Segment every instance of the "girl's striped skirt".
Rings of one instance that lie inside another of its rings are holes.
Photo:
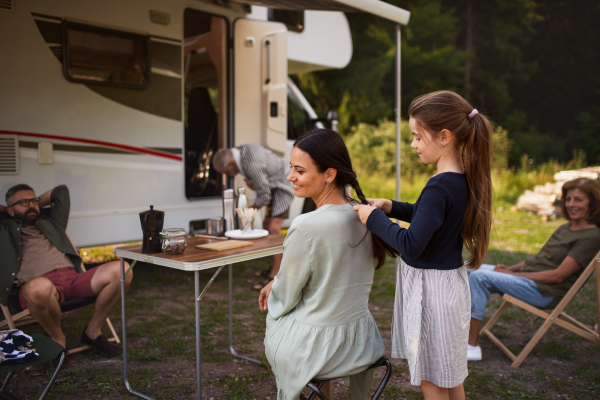
[[[468,374],[467,365],[467,349],[471,312],[471,302],[468,276],[465,267],[452,270],[418,269],[407,265],[403,260],[399,259],[392,331],[392,357],[407,359],[411,378],[411,384],[419,386],[423,379],[443,388],[451,388],[461,385]]]

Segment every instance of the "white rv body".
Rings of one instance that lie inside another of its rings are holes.
[[[68,231],[76,246],[82,246],[140,240],[141,230],[138,213],[152,206],[165,212],[165,227],[188,227],[190,221],[222,215],[222,203],[218,195],[201,198],[186,197],[186,146],[184,132],[188,127],[185,111],[189,89],[203,76],[188,74],[195,62],[208,54],[220,77],[211,81],[219,95],[214,116],[219,147],[256,142],[283,156],[289,150],[287,97],[290,91],[308,118],[317,117],[288,78],[288,74],[319,69],[345,67],[351,58],[352,44],[347,18],[341,12],[305,11],[303,32],[289,32],[284,24],[268,21],[268,8],[215,1],[101,0],[78,1],[13,0],[13,10],[0,10],[0,140],[15,138],[16,164],[0,170],[0,204],[8,188],[19,183],[28,183],[39,194],[60,184],[66,184],[70,188],[71,210]],[[149,50],[149,81],[147,89],[118,88],[71,81],[65,77],[60,33],[65,22],[147,37]],[[212,24],[225,32],[217,50],[203,47],[203,35],[184,37],[184,17],[194,10],[214,16]],[[165,54],[179,54],[164,62]],[[297,214],[301,207],[296,204],[291,212]],[[161,86],[170,89],[161,93]]]

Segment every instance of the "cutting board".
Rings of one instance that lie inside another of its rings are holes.
[[[248,246],[252,246],[254,242],[247,241],[231,240],[223,241],[215,243],[211,243],[196,245],[195,247],[201,250],[216,251],[220,251],[243,247]]]

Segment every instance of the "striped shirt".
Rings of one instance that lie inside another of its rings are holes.
[[[254,204],[259,208],[267,205],[271,205],[271,215],[276,216],[281,214],[288,210],[294,198],[293,184],[286,179],[289,172],[290,168],[285,165],[284,161],[271,151],[259,145],[253,144],[237,146],[240,153],[240,162],[238,166],[245,176],[252,184],[256,193],[256,197]]]

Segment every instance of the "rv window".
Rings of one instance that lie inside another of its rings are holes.
[[[304,29],[304,10],[289,10],[273,9],[269,9],[269,20],[272,21],[284,23],[289,30],[295,32],[302,32]]]
[[[147,37],[139,35],[102,28],[67,22],[63,22],[63,71],[68,80],[76,82],[91,83],[122,87],[145,88],[148,82],[148,62]]]
[[[197,199],[222,196],[224,181],[222,175],[216,171],[212,162],[213,156],[218,149],[226,146],[227,92],[227,48],[228,28],[226,19],[196,10],[186,9],[184,13],[184,85],[185,123],[184,127],[185,181],[185,194],[188,199]]]
[[[310,129],[311,129],[311,122],[307,112],[288,89],[288,140],[295,140]]]

